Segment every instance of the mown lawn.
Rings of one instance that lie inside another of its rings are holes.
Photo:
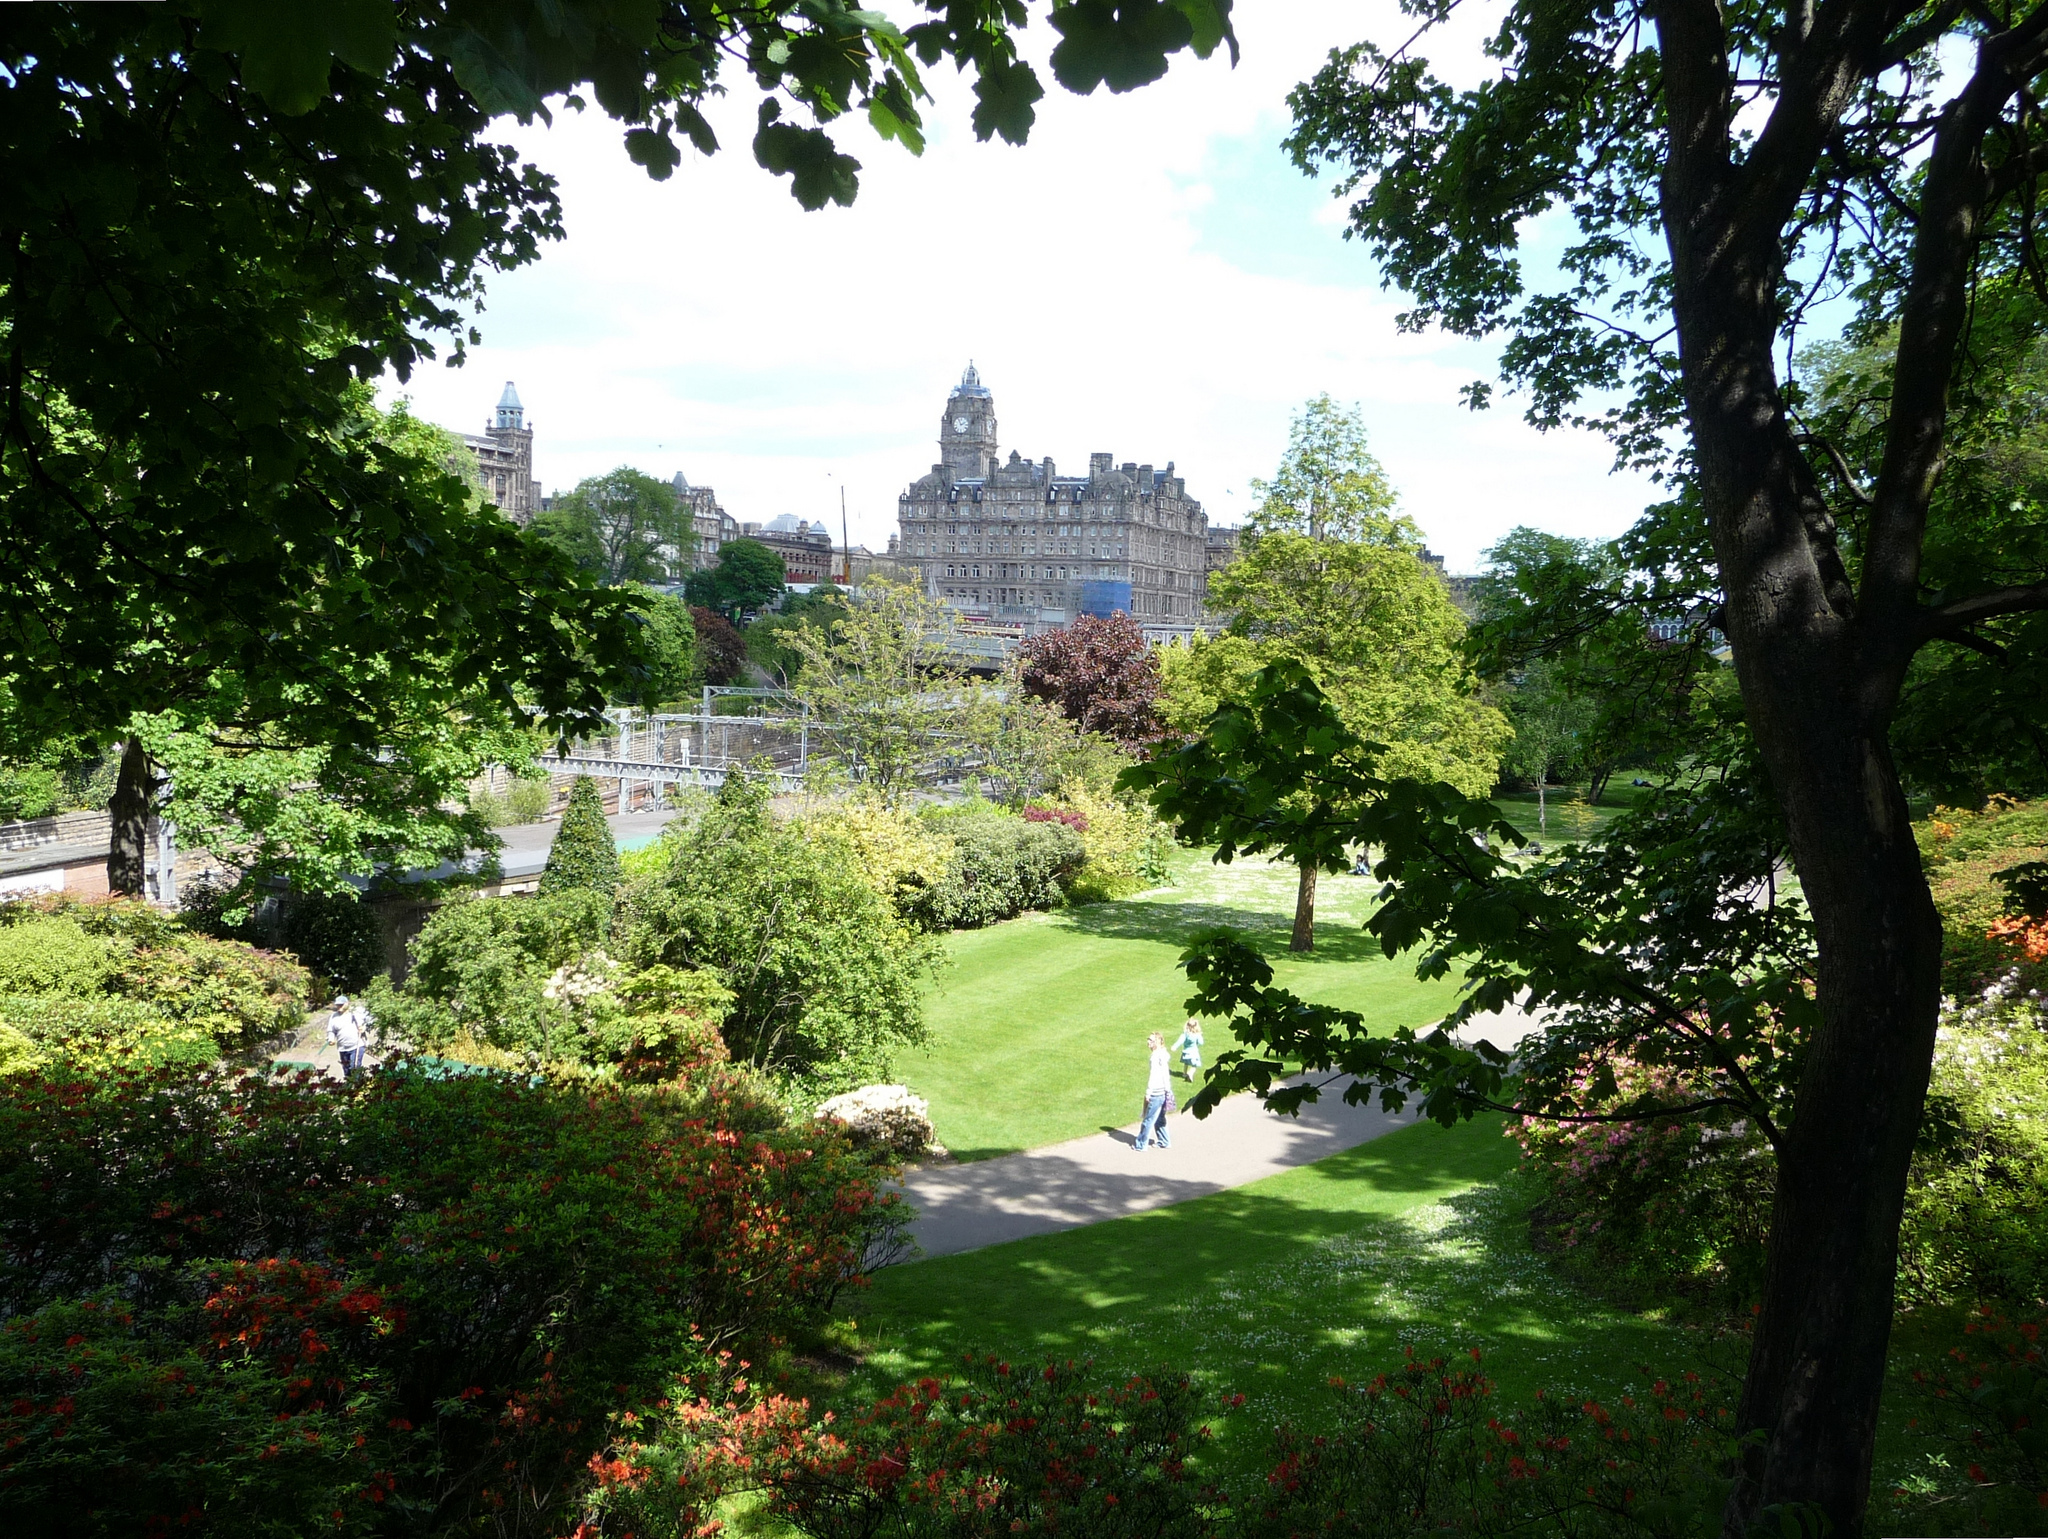
[[[1035,915],[948,937],[949,958],[929,993],[930,1048],[900,1056],[897,1070],[914,1091],[929,1098],[938,1139],[959,1158],[974,1159],[1057,1142],[1137,1120],[1145,1075],[1145,1036],[1153,1030],[1178,1035],[1190,990],[1177,959],[1192,934],[1224,924],[1249,934],[1274,964],[1279,982],[1308,998],[1357,1009],[1375,1029],[1425,1024],[1444,1015],[1456,998],[1456,981],[1422,983],[1407,960],[1388,961],[1361,928],[1378,885],[1372,879],[1324,876],[1319,893],[1317,950],[1303,958],[1287,952],[1297,880],[1293,869],[1254,859],[1217,867],[1202,853],[1180,852],[1175,885],[1123,901]],[[1208,1057],[1226,1045],[1212,1029]]]
[[[1328,1413],[1330,1377],[1365,1378],[1400,1361],[1404,1347],[1448,1355],[1478,1347],[1505,1403],[1545,1390],[1616,1394],[1650,1376],[1702,1368],[1694,1335],[1594,1301],[1556,1279],[1529,1246],[1526,1199],[1510,1176],[1517,1152],[1495,1116],[1450,1129],[1419,1125],[1255,1184],[1131,1218],[887,1269],[844,1306],[866,1359],[845,1387],[849,1402],[926,1373],[944,1376],[967,1351],[994,1351],[1013,1360],[1088,1357],[1114,1373],[1169,1368],[1193,1372],[1216,1394],[1243,1392],[1245,1406],[1214,1421],[1222,1464],[1247,1469],[1263,1454],[1266,1430],[1283,1417],[1313,1424]]]

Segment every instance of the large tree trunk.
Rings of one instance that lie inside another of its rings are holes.
[[[1296,908],[1289,951],[1298,953],[1312,951],[1314,944],[1314,908],[1318,868],[1313,860],[1304,860],[1300,865]]]
[[[157,787],[146,752],[140,742],[131,738],[123,747],[116,786],[109,803],[112,831],[107,865],[108,885],[112,893],[134,897],[144,896],[149,853],[149,819]]]
[[[1898,1222],[1931,1059],[1939,997],[1940,931],[1888,745],[1889,718],[1910,651],[1860,619],[1831,547],[1807,538],[1824,509],[1778,411],[1777,396],[1731,326],[1714,390],[1693,392],[1696,453],[1726,590],[1727,624],[1747,714],[1787,822],[1793,860],[1816,923],[1818,1012],[1781,1157],[1761,1308],[1737,1428],[1766,1434],[1748,1453],[1725,1518],[1729,1536],[1744,1534],[1762,1506],[1817,1503],[1844,1539],[1862,1534],[1893,1304]]]
[[[1898,1233],[1908,1169],[1929,1075],[1939,1002],[1940,932],[1881,721],[1867,719],[1844,671],[1816,666],[1803,676],[1783,647],[1771,666],[1743,668],[1746,701],[1788,821],[1794,860],[1817,925],[1819,1024],[1812,1037],[1781,1156],[1761,1310],[1738,1414],[1740,1430],[1762,1429],[1767,1441],[1750,1452],[1727,1516],[1730,1534],[1746,1531],[1761,1506],[1817,1502],[1844,1537],[1861,1534],[1894,1301]]]
[[[1818,1023],[1811,1036],[1780,1161],[1763,1294],[1737,1425],[1764,1435],[1746,1454],[1723,1519],[1728,1536],[1745,1535],[1764,1506],[1817,1504],[1841,1539],[1862,1535],[1893,1303],[1898,1221],[1930,1066],[1939,999],[1940,932],[1887,742],[1891,718],[1915,645],[1919,540],[1939,463],[1950,364],[1963,313],[1972,221],[1954,208],[1923,207],[1914,281],[1902,322],[1885,462],[1869,515],[1860,592],[1844,566],[1830,509],[1789,425],[1774,370],[1786,224],[1851,82],[1848,65],[1800,78],[1801,103],[1767,148],[1738,163],[1731,151],[1729,63],[1720,9],[1704,0],[1677,0],[1657,12],[1670,140],[1661,189],[1686,403],[1699,486],[1722,579],[1726,623],[1747,718],[1774,786],[1816,930]],[[1958,185],[1949,125],[1930,159],[1927,189]],[[1874,12],[1831,13],[1830,26],[1884,27]]]
[[[1859,611],[1831,540],[1815,539],[1828,514],[1786,425],[1769,368],[1769,328],[1735,306],[1695,311],[1693,341],[1704,342],[1705,366],[1687,385],[1699,474],[1726,593],[1726,622],[1746,711],[1787,823],[1792,855],[1816,924],[1818,1013],[1782,1151],[1762,1302],[1737,1427],[1765,1435],[1747,1454],[1725,1518],[1727,1535],[1745,1534],[1762,1506],[1817,1503],[1843,1539],[1862,1534],[1893,1304],[1898,1222],[1931,1059],[1939,997],[1940,931],[1888,745],[1888,724],[1912,645]]]

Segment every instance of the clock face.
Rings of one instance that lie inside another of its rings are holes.
[[[956,432],[965,433],[969,427],[969,419],[963,415],[953,418],[953,427]]]

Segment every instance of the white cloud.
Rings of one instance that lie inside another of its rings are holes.
[[[1166,81],[1120,98],[1050,91],[1028,147],[973,142],[965,90],[950,73],[934,74],[930,145],[919,160],[849,124],[840,137],[865,164],[857,206],[807,215],[751,158],[751,95],[740,90],[713,115],[725,149],[653,184],[623,156],[617,127],[594,113],[506,136],[561,181],[569,237],[530,268],[496,279],[467,368],[422,370],[407,388],[423,415],[463,429],[481,425],[505,379],[516,379],[536,433],[537,472],[550,491],[623,462],[713,485],[736,518],[836,515],[843,484],[855,540],[879,547],[893,528],[896,494],[933,461],[944,398],[971,356],[995,394],[1004,447],[1081,469],[1091,451],[1179,467],[1214,518],[1235,523],[1248,508],[1247,481],[1273,469],[1292,409],[1319,390],[1362,402],[1376,448],[1433,544],[1458,567],[1519,521],[1576,534],[1618,532],[1650,498],[1640,480],[1608,476],[1606,446],[1580,434],[1535,435],[1508,406],[1475,417],[1456,404],[1459,386],[1488,372],[1488,354],[1456,339],[1399,334],[1395,296],[1276,147],[1288,128],[1284,96],[1337,43],[1407,34],[1391,4],[1301,3],[1239,7],[1243,63],[1176,61]],[[1469,58],[1482,16],[1453,39]]]

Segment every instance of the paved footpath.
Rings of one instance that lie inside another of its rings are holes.
[[[906,1172],[901,1185],[917,1216],[910,1233],[926,1256],[938,1256],[1127,1216],[1232,1188],[1332,1155],[1416,1121],[1413,1109],[1395,1117],[1370,1106],[1346,1105],[1339,1081],[1293,1118],[1272,1114],[1251,1094],[1230,1096],[1204,1121],[1183,1113],[1169,1119],[1171,1148],[1134,1152],[1136,1124],[1031,1151],[963,1164],[921,1167]],[[1462,1036],[1509,1048],[1536,1026],[1527,1013],[1512,1008],[1466,1030]],[[1195,1088],[1176,1080],[1176,1095]]]

